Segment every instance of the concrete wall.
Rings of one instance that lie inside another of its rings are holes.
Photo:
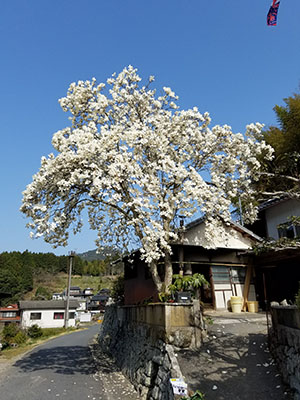
[[[282,374],[283,379],[295,392],[294,400],[300,400],[300,311],[295,307],[290,307],[276,306],[271,309],[272,315],[272,329],[270,333],[270,349],[277,363],[279,369]]]
[[[203,328],[198,301],[193,305],[172,305],[156,304],[144,306],[120,307],[113,305],[107,306],[99,338],[99,344],[103,350],[111,354],[122,371],[134,385],[139,393],[141,399],[154,400],[170,400],[174,398],[170,384],[169,379],[182,377],[174,352],[172,344],[182,347],[200,346],[202,342]]]
[[[271,238],[277,239],[279,238],[277,229],[277,225],[287,222],[287,218],[291,216],[300,216],[300,201],[292,199],[289,199],[270,208],[265,210],[265,216],[267,223],[267,236]]]
[[[52,310],[38,309],[36,310],[23,310],[21,318],[21,324],[23,328],[27,328],[33,325],[37,325],[42,328],[55,328],[64,326],[64,319],[54,319],[54,313],[58,312],[59,313],[64,313],[65,311],[64,309],[60,310]],[[41,313],[41,319],[30,319],[31,313]],[[75,327],[75,319],[69,319],[68,327]],[[70,312],[75,312],[75,310],[70,310]]]

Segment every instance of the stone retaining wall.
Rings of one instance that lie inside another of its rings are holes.
[[[173,347],[168,341],[168,337],[171,341],[185,345],[195,344],[195,341],[183,340],[184,334],[182,333],[187,327],[182,326],[181,334],[177,334],[177,340],[175,332],[171,329],[166,329],[166,320],[163,324],[163,319],[167,314],[167,321],[171,318],[172,311],[167,307],[166,313],[160,306],[157,313],[152,314],[154,310],[151,306],[129,307],[118,307],[112,304],[106,308],[104,319],[99,337],[99,343],[103,350],[111,354],[117,364],[134,385],[139,393],[141,399],[154,400],[171,400],[174,398],[171,386],[169,382],[170,378],[180,378],[182,376],[174,351]],[[187,308],[181,313],[177,307],[176,313],[180,315],[188,315]],[[186,337],[190,338],[190,331]],[[156,319],[161,316],[160,322]],[[155,319],[150,316],[155,314]],[[192,309],[191,304],[188,309]],[[190,329],[195,329],[191,325]],[[177,332],[181,331],[178,327]]]
[[[270,349],[276,361],[284,382],[288,384],[295,392],[295,400],[300,400],[300,330],[294,322],[298,320],[299,316],[299,310],[295,308],[289,307],[277,306],[272,308],[272,328],[270,332]],[[288,325],[283,325],[284,322]]]

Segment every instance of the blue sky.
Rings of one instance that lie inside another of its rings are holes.
[[[113,72],[118,72],[130,64],[137,68],[142,77],[155,76],[155,87],[169,86],[179,95],[181,108],[198,107],[201,112],[210,111],[213,124],[230,124],[235,132],[243,132],[246,124],[259,121],[268,125],[277,123],[273,110],[274,104],[284,104],[282,99],[299,90],[300,74],[300,0],[281,0],[277,27],[266,26],[266,16],[272,0],[253,0],[249,2],[241,0],[214,0],[210,1],[192,0],[85,0],[13,0],[0,3],[0,31],[1,79],[0,104],[1,126],[1,224],[0,251],[27,250],[37,252],[54,251],[41,239],[35,240],[29,239],[29,232],[25,227],[26,221],[19,211],[23,191],[40,165],[40,157],[52,152],[51,141],[53,133],[68,125],[67,115],[59,108],[58,99],[64,96],[70,83],[74,81],[90,79],[95,76],[99,82],[105,81]],[[68,247],[54,250],[55,254],[65,254],[71,250],[81,252],[94,248],[95,233],[85,228],[81,234],[71,239]]]

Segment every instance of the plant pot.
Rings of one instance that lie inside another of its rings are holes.
[[[259,312],[258,311],[258,301],[247,301],[247,306],[248,312],[255,313]]]
[[[243,301],[242,297],[236,296],[232,296],[231,299],[231,308],[233,313],[241,313],[243,305]]]
[[[175,295],[175,302],[178,303],[190,303],[191,301],[191,293],[187,291],[188,292],[176,292]]]

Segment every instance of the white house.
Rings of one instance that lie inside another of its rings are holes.
[[[47,301],[19,301],[19,307],[21,315],[21,325],[23,328],[27,328],[35,324],[42,328],[55,328],[64,326],[64,320],[66,305],[66,301],[62,300],[51,300]],[[76,310],[79,306],[79,303],[75,300],[70,300],[69,307],[69,321],[68,326],[73,327],[75,326],[75,314]]]

